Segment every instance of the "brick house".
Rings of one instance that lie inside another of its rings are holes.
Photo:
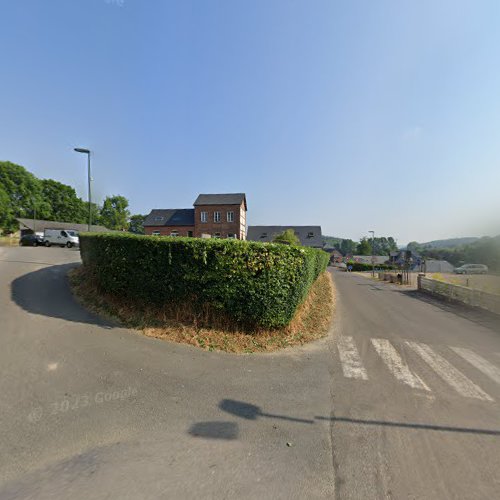
[[[194,203],[194,209],[153,209],[146,218],[143,224],[146,235],[167,235],[172,236],[246,239],[246,216],[247,208],[246,197],[244,193],[235,193],[233,194],[200,194]]]

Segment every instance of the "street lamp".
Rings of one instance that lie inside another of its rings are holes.
[[[90,233],[91,229],[92,218],[91,213],[92,208],[91,205],[91,180],[90,157],[90,150],[83,148],[74,148],[74,151],[81,153],[87,154],[88,160],[88,201],[89,205],[88,226],[88,230]]]
[[[375,275],[375,256],[374,241],[375,231],[371,230],[372,231],[367,231],[372,234],[372,277],[376,276]]]

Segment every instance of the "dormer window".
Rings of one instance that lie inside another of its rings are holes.
[[[159,222],[164,220],[164,217],[162,216],[155,216],[154,219],[155,222]]]
[[[312,232],[308,232],[307,236],[308,238],[312,238],[314,237],[314,233]]]
[[[267,236],[267,232],[265,232],[261,234],[261,238],[266,238]]]

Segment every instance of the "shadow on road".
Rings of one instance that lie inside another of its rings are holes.
[[[326,417],[316,416],[315,419],[320,420],[327,420],[335,423],[336,422],[358,424],[365,425],[404,428],[419,429],[437,431],[452,432],[487,435],[494,436],[500,436],[500,430],[481,429],[457,427],[443,426],[428,424],[411,423],[387,421],[357,419],[342,417]]]
[[[259,417],[265,417],[286,420],[301,423],[313,424],[314,420],[303,419],[281,415],[265,413],[258,406],[244,402],[227,399],[223,399],[219,404],[219,408],[226,412],[244,419],[255,420]]]
[[[47,267],[28,273],[14,280],[11,285],[11,298],[18,306],[29,313],[62,319],[68,321],[93,324],[110,328],[113,327],[112,323],[104,321],[86,310],[74,299],[69,286],[67,274],[70,269],[77,267],[77,263],[66,264]]]
[[[208,421],[206,422],[199,422],[192,425],[187,433],[195,437],[203,437],[213,439],[233,440],[238,438],[238,424],[234,422],[212,421]]]
[[[400,290],[398,292],[410,297],[427,303],[437,307],[447,312],[451,313],[480,325],[497,333],[500,333],[500,316],[497,315],[486,310],[444,300],[434,296],[429,295],[417,290]]]

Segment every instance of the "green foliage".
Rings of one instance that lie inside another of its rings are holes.
[[[42,194],[44,201],[48,203],[51,211],[43,218],[48,220],[52,220],[64,222],[85,223],[88,219],[88,203],[83,202],[77,195],[75,190],[70,186],[51,179],[43,179],[40,181],[42,189]]]
[[[300,246],[301,245],[299,237],[296,235],[293,229],[286,229],[286,230],[276,236],[273,241],[275,243]]]
[[[362,238],[357,246],[356,250],[356,254],[359,255],[372,255],[372,247],[371,242],[368,241],[366,237],[365,237],[363,238]]]
[[[243,328],[265,327],[270,328],[285,326],[290,322],[297,308],[304,300],[312,284],[326,268],[329,254],[320,250],[289,245],[267,244],[234,240],[156,237],[133,235],[129,233],[113,234],[80,234],[81,253],[84,266],[93,273],[98,284],[104,292],[158,304],[186,302],[226,314]]]
[[[144,234],[144,230],[143,223],[147,215],[137,214],[135,215],[130,216],[129,223],[129,230],[131,233],[138,234]]]
[[[425,247],[415,242],[411,242],[408,246],[408,249],[415,251],[423,257],[427,259],[445,260],[456,266],[462,265],[466,263],[483,264],[487,265],[492,271],[500,271],[500,235],[494,238],[488,237],[484,237],[471,243],[448,248],[444,247]]]
[[[127,199],[122,196],[114,195],[116,196],[109,196],[105,198],[100,214],[100,223],[109,229],[116,230],[124,230],[128,229],[128,221],[130,214],[128,207],[129,204]]]
[[[337,249],[345,256],[354,254],[354,253],[356,249],[356,244],[353,240],[349,239],[343,239],[340,244],[340,248]]]
[[[373,268],[371,264],[356,262],[350,261],[345,264],[348,266],[352,266],[352,270],[361,272],[366,271],[372,271]],[[375,264],[375,270],[389,270],[393,269],[393,267],[389,265],[385,264]]]

